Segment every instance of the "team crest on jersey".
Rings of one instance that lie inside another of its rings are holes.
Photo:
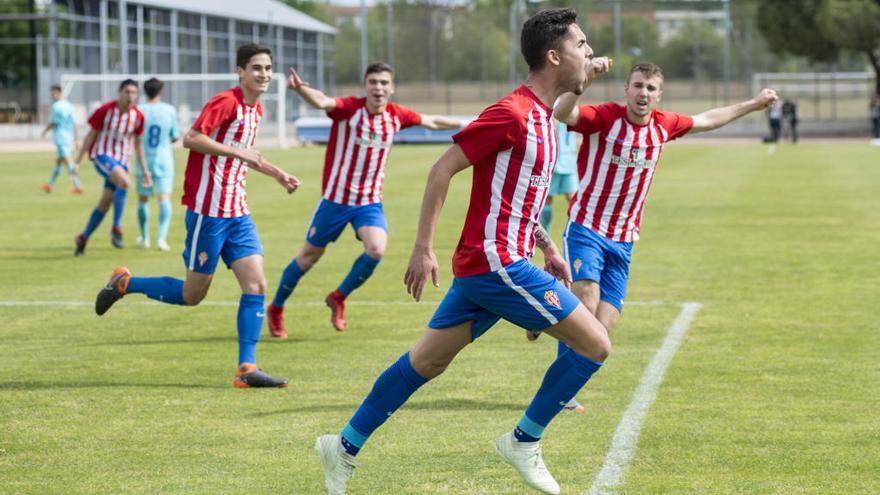
[[[544,298],[547,303],[548,304],[561,310],[561,303],[558,295],[556,291],[552,290],[547,290],[544,294]]]
[[[202,266],[205,264],[208,258],[208,254],[204,251],[203,251],[198,254],[199,265]]]
[[[573,265],[574,271],[575,273],[579,273],[581,268],[583,264],[583,261],[579,258],[578,258],[574,260]]]

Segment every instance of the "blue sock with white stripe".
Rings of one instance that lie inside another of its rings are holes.
[[[126,293],[141,293],[152,299],[169,304],[184,305],[183,291],[184,281],[171,277],[131,277]]]
[[[260,338],[265,312],[264,314],[265,295],[259,294],[241,294],[237,318],[237,326],[239,346],[239,355],[238,362],[240,366],[243,363],[256,363],[256,346]]]
[[[299,266],[295,257],[286,268],[283,273],[277,290],[272,303],[276,307],[284,307],[286,301],[292,293],[300,279],[305,273]]]
[[[399,408],[405,403],[412,394],[428,380],[417,373],[412,366],[407,352],[400,357],[394,364],[384,371],[376,381],[372,389],[340,434],[341,442],[345,450],[353,456],[357,454],[372,433],[380,426]]]
[[[121,225],[121,219],[124,211],[127,194],[127,189],[117,186],[113,194],[113,229],[119,229]]]
[[[371,276],[381,260],[376,260],[364,253],[356,259],[350,271],[338,288],[339,292],[347,297],[352,292],[359,287]]]
[[[106,213],[101,211],[97,208],[95,208],[92,213],[84,230],[82,234],[85,239],[88,239],[94,231],[101,223]]]
[[[49,186],[53,186],[59,175],[61,171],[61,167],[60,165],[56,165],[53,170],[52,174],[48,182]]]
[[[159,216],[158,235],[157,239],[160,241],[166,241],[171,219],[171,200],[163,200],[159,202]]]
[[[563,408],[567,402],[571,400],[596,371],[603,365],[575,352],[571,351],[564,353],[553,362],[546,373],[542,384],[533,400],[515,429],[514,434],[517,440],[521,442],[534,442],[539,441],[546,427]]]
[[[140,203],[139,201],[137,210],[140,233],[141,238],[146,241],[149,237],[149,217],[150,219],[149,204],[147,203]]]

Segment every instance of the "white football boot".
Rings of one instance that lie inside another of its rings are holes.
[[[540,442],[517,442],[513,432],[511,431],[500,436],[495,442],[495,450],[504,460],[515,468],[529,486],[548,494],[556,495],[560,493],[560,487],[546,467],[542,458]]]
[[[345,495],[348,481],[354,474],[355,465],[353,456],[344,451],[340,443],[339,435],[328,435],[318,437],[315,444],[315,449],[324,472],[325,480],[325,485],[328,495]]]
[[[158,240],[157,242],[157,246],[160,251],[166,252],[170,251],[170,247],[168,243],[164,240]]]
[[[150,248],[151,244],[150,239],[148,238],[144,238],[140,236],[138,236],[137,240],[137,244],[140,248],[145,249],[146,249]]]

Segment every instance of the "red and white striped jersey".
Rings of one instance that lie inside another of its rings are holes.
[[[521,86],[510,94],[481,113],[479,117],[453,137],[473,166],[473,176],[470,202],[461,237],[453,257],[453,272],[457,278],[497,271],[518,260],[530,258],[534,252],[534,231],[547,196],[557,156],[556,137],[551,109],[542,102],[526,86]]]
[[[102,105],[92,114],[88,120],[89,125],[97,132],[97,136],[90,148],[89,153],[90,159],[94,160],[98,155],[107,155],[127,166],[133,145],[133,135],[143,135],[144,117],[134,104],[130,106],[127,112],[120,110],[117,100],[113,100]]]
[[[693,127],[693,119],[688,116],[670,112],[653,111],[647,125],[635,125],[626,118],[626,107],[612,102],[596,106],[589,105],[579,106],[580,116],[578,122],[568,128],[584,135],[578,158],[579,188],[569,204],[569,219],[615,241],[630,242],[638,241],[640,224],[646,200],[664,144],[687,133]]]
[[[321,193],[326,200],[343,205],[363,205],[381,202],[385,168],[395,134],[402,129],[421,124],[421,116],[414,110],[389,102],[381,114],[370,114],[366,106],[366,97],[335,98],[336,107],[327,113],[333,122],[326,150]]]
[[[248,168],[247,164],[235,158],[224,156],[208,155],[195,151],[190,151],[185,174],[184,193],[181,202],[194,212],[211,217],[229,218],[250,215],[245,189],[245,181]],[[250,148],[254,143],[262,113],[260,101],[253,105],[245,104],[241,87],[235,87],[219,93],[206,103],[199,117],[193,125],[194,129],[225,145],[240,148]]]

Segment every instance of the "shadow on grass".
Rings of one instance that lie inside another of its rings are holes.
[[[156,389],[169,388],[194,389],[221,389],[232,388],[228,383],[206,384],[184,383],[137,383],[115,382],[33,382],[21,381],[19,382],[6,382],[0,383],[0,390],[22,390],[26,391],[47,390],[81,389],[94,388],[152,388]]]
[[[463,399],[444,399],[440,400],[407,402],[401,410],[438,411],[523,411],[528,405],[528,401],[515,404],[509,403]],[[314,404],[268,412],[258,412],[248,416],[257,418],[285,414],[348,411],[352,412],[357,409],[359,404],[351,403],[337,403],[333,404]]]
[[[234,334],[229,336],[215,336],[184,339],[135,340],[115,341],[107,341],[66,344],[62,346],[56,346],[66,348],[79,347],[130,346],[161,345],[190,344],[199,344],[223,342],[233,344],[237,343],[237,338]],[[261,340],[261,345],[276,345],[295,344],[308,341],[310,339],[300,338],[289,338],[285,340],[270,339],[266,338]]]

